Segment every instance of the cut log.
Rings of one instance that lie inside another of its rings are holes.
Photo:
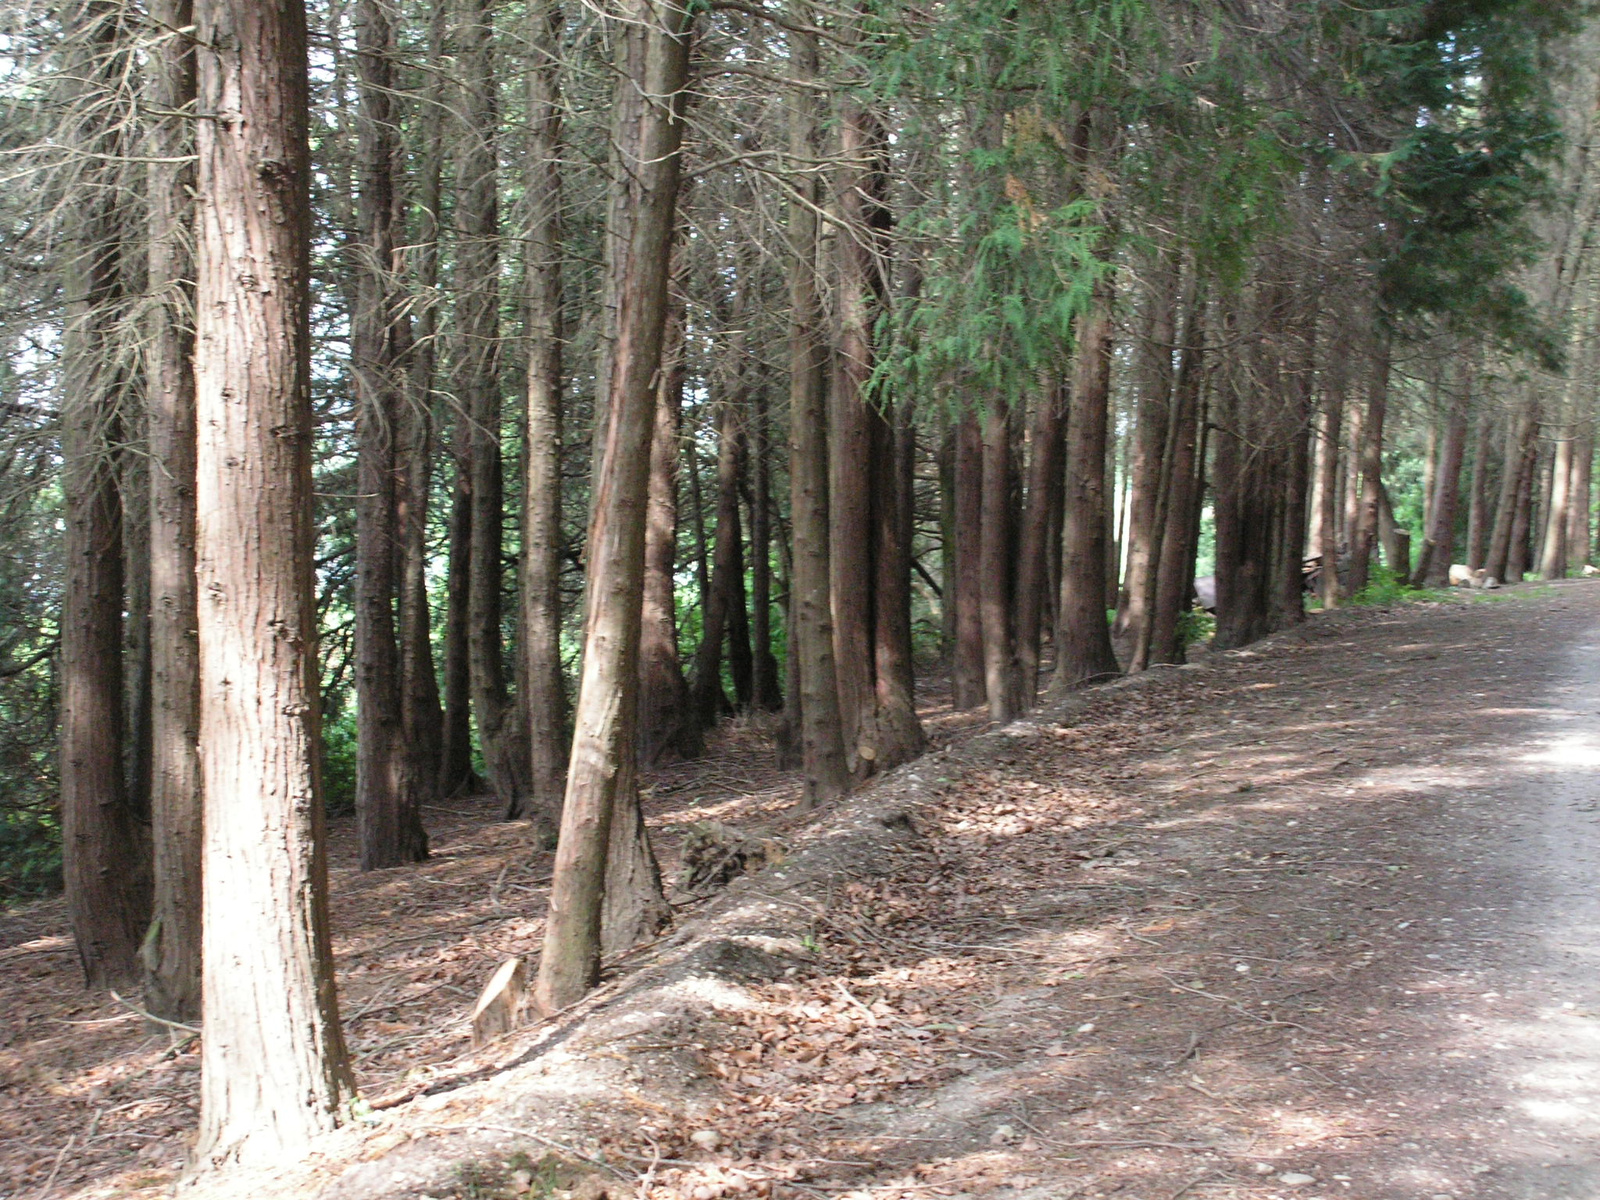
[[[473,1044],[481,1046],[515,1027],[519,1023],[528,994],[526,966],[520,957],[512,957],[500,965],[485,987],[478,1000],[471,1017]]]

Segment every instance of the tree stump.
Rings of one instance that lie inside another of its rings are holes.
[[[527,970],[521,957],[512,957],[501,964],[484,988],[476,1004],[471,1017],[473,1043],[479,1047],[518,1025],[527,997]]]

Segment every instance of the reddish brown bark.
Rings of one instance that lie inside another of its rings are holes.
[[[983,666],[983,639],[981,613],[982,582],[982,436],[976,412],[964,411],[955,423],[952,480],[953,506],[953,579],[946,580],[946,599],[953,609],[954,642],[952,664],[953,704],[958,708],[971,708],[986,702]]]
[[[123,609],[124,601],[123,517],[114,448],[122,441],[121,395],[125,386],[114,341],[125,301],[125,231],[117,212],[115,179],[108,164],[87,166],[92,181],[74,214],[75,226],[63,277],[68,316],[64,332],[61,425],[65,579],[61,619],[60,794],[64,888],[80,961],[89,987],[125,986],[139,977],[137,953],[149,914],[150,884],[142,833],[124,775]],[[123,65],[116,5],[89,0],[65,14],[75,35],[64,72],[80,95],[93,99]],[[90,152],[112,156],[121,148],[112,130],[95,130]]]
[[[1030,442],[1031,446],[1025,504],[1018,555],[1016,594],[1016,649],[1019,696],[1024,707],[1032,707],[1038,694],[1041,634],[1047,613],[1054,608],[1048,602],[1050,589],[1049,552],[1053,533],[1059,544],[1058,520],[1062,501],[1067,403],[1065,385],[1050,386],[1035,406]]]
[[[198,752],[199,708],[195,575],[195,397],[193,367],[193,164],[157,161],[149,169],[150,236],[148,266],[150,364],[146,395],[150,467],[149,499],[150,629],[152,690],[151,827],[153,850],[152,930],[142,948],[145,1004],[155,1016],[192,1023],[200,1014],[202,801]],[[172,34],[154,52],[149,81],[152,110],[177,115],[194,101],[194,49],[189,39]],[[181,158],[193,152],[193,136],[180,116],[152,118],[151,158]],[[150,15],[167,29],[180,30],[193,22],[190,0],[155,0]]]
[[[1066,441],[1066,509],[1063,523],[1060,599],[1056,622],[1056,666],[1050,689],[1052,697],[1062,697],[1075,688],[1121,673],[1111,642],[1105,600],[1108,549],[1106,529],[1107,482],[1106,463],[1113,342],[1112,285],[1108,276],[1097,282],[1089,309],[1078,322],[1077,352]]]
[[[331,1128],[354,1090],[339,1024],[327,915],[327,878],[319,763],[320,723],[312,562],[315,532],[312,503],[309,297],[310,187],[305,13],[302,5],[251,0],[208,0],[196,6],[200,112],[217,118],[197,122],[197,563],[205,836],[204,879],[204,1013],[200,1127],[194,1161],[203,1168],[230,1162],[271,1167],[303,1154],[312,1136]]]
[[[617,34],[619,85],[645,98],[636,142],[613,130],[630,169],[612,183],[631,217],[626,253],[612,259],[618,308],[616,341],[607,358],[610,371],[588,542],[589,589],[582,676],[575,713],[575,730],[536,996],[544,1011],[557,1011],[579,998],[599,980],[603,906],[614,944],[658,925],[664,904],[638,810],[635,771],[639,650],[650,454],[668,296],[668,271],[675,221],[692,14],[649,0],[633,0]]]

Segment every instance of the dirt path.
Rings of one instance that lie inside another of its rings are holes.
[[[533,1167],[551,1145],[613,1181],[614,1200],[706,1200],[745,1195],[818,1200],[1363,1197],[1373,1200],[1586,1200],[1600,1195],[1600,583],[1574,582],[1432,604],[1330,614],[1273,643],[1089,693],[1063,711],[952,745],[896,773],[887,786],[804,829],[783,814],[792,860],[743,881],[662,946],[633,957],[669,982],[632,1000],[619,972],[588,1023],[522,1030],[483,1060],[522,1065],[498,1074],[462,1050],[471,991],[500,955],[536,947],[544,866],[517,853],[515,831],[462,811],[457,843],[426,871],[341,881],[349,919],[341,988],[370,1042],[362,1062],[379,1092],[419,1080],[429,1094],[337,1136],[311,1167],[235,1195],[493,1199],[556,1195]],[[0,1197],[164,1195],[193,1118],[192,1046],[174,1054],[74,988],[57,904],[14,917],[0,983],[13,1017],[0,1048]],[[715,816],[770,828],[783,798],[743,779],[729,760],[724,798],[689,775],[658,785],[659,823]],[[413,926],[465,929],[424,948],[392,933],[401,915]],[[909,818],[916,830],[851,836],[869,811]],[[733,964],[686,976],[669,959]]]
[[[1097,700],[1076,723],[1025,725],[945,757],[946,794],[921,816],[929,839],[884,882],[849,893],[819,931],[831,948],[830,971],[805,983],[764,989],[759,1006],[737,1015],[713,1073],[732,1075],[716,1124],[735,1133],[725,1152],[755,1165],[788,1152],[812,1195],[1083,1197],[1273,1196],[1582,1198],[1600,1196],[1600,817],[1600,587],[1569,583],[1493,600],[1319,617],[1301,634]],[[719,1176],[686,1168],[678,1188],[687,1196]]]

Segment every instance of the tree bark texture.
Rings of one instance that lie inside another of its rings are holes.
[[[1049,384],[1035,406],[1030,437],[1031,452],[1017,563],[1015,606],[1018,693],[1024,708],[1032,708],[1038,695],[1042,632],[1045,624],[1051,582],[1048,567],[1052,533],[1059,534],[1055,519],[1062,504],[1066,423],[1068,399],[1065,383]]]
[[[66,899],[81,964],[89,987],[125,986],[139,977],[138,948],[149,916],[150,886],[143,831],[131,802],[122,760],[124,731],[123,622],[124,591],[123,520],[115,448],[123,439],[122,394],[126,386],[114,349],[115,330],[125,302],[125,230],[117,214],[114,166],[97,162],[85,168],[91,183],[77,209],[64,280],[67,311],[60,406],[66,565],[61,616],[59,745],[61,828]],[[65,68],[76,94],[65,101],[94,102],[122,61],[117,5],[88,0],[67,14],[77,39]],[[110,156],[119,150],[115,134],[103,129],[92,139],[96,152]]]
[[[1113,293],[1109,278],[1097,282],[1089,309],[1079,320],[1076,361],[1066,439],[1066,510],[1063,523],[1061,584],[1055,636],[1056,664],[1050,690],[1052,697],[1063,697],[1073,689],[1120,673],[1106,616],[1107,541],[1106,526],[1107,483],[1106,462],[1113,349]]]
[[[1179,298],[1179,268],[1170,250],[1158,260],[1136,353],[1137,403],[1131,465],[1131,492],[1127,523],[1127,557],[1124,596],[1114,632],[1132,647],[1130,670],[1142,670],[1146,665],[1152,581],[1159,552],[1160,531],[1156,522],[1170,412],[1173,371],[1172,365]]]
[[[634,0],[617,32],[619,84],[645,98],[636,142],[619,141],[629,169],[612,183],[625,191],[631,219],[626,253],[615,260],[618,335],[609,355],[610,377],[586,558],[589,574],[584,656],[547,927],[536,992],[536,1003],[551,1013],[573,1003],[598,982],[603,912],[640,911],[659,905],[659,878],[653,889],[638,856],[649,854],[637,813],[635,770],[639,651],[650,455],[668,300],[669,262],[674,234],[692,15],[654,0]],[[623,854],[614,849],[618,834],[630,834]]]
[[[953,579],[947,580],[946,593],[954,611],[952,673],[953,703],[958,710],[985,704],[982,614],[982,545],[983,447],[979,415],[968,409],[960,414],[954,428],[952,472],[953,517]]]
[[[524,812],[528,790],[528,718],[519,698],[513,700],[507,682],[502,617],[503,456],[501,450],[502,412],[499,382],[499,235],[496,131],[498,120],[497,84],[494,70],[492,13],[488,0],[463,0],[457,32],[457,60],[461,83],[462,141],[457,163],[457,392],[470,431],[471,526],[467,640],[474,716],[488,782],[504,812]]]
[[[1352,595],[1361,592],[1369,582],[1372,556],[1378,546],[1382,481],[1382,457],[1391,365],[1390,340],[1387,331],[1375,331],[1370,366],[1368,399],[1359,430],[1359,462],[1360,476],[1359,507],[1352,540],[1348,587]]]
[[[1416,572],[1419,584],[1424,587],[1436,588],[1448,586],[1450,569],[1455,551],[1455,533],[1459,506],[1460,480],[1467,436],[1469,389],[1472,377],[1470,367],[1463,373],[1462,388],[1451,397],[1435,473],[1433,501],[1430,506],[1429,521]]]
[[[155,162],[148,168],[150,208],[147,427],[151,465],[149,494],[150,628],[152,696],[151,821],[153,864],[152,928],[142,948],[145,1005],[154,1015],[191,1024],[200,1015],[202,802],[198,753],[199,707],[195,577],[195,409],[192,246],[194,167],[188,163]],[[183,113],[195,98],[194,49],[189,39],[171,32],[154,51],[148,83],[152,110],[173,114]],[[151,158],[180,158],[193,152],[193,135],[181,116],[152,117]],[[187,29],[193,19],[192,0],[156,0],[150,15],[167,30]]]
[[[827,344],[818,282],[822,188],[814,170],[795,182],[800,193],[790,201],[787,217],[789,252],[790,463],[792,554],[789,638],[795,649],[789,687],[798,701],[800,758],[803,777],[802,806],[809,808],[843,795],[851,783],[843,742],[830,597],[830,547]],[[821,112],[811,86],[819,73],[816,35],[802,30],[790,32],[790,68],[797,82],[789,97],[790,159],[797,168],[811,167],[823,159]]]
[[[837,348],[830,412],[831,603],[845,753],[853,778],[860,780],[913,758],[926,744],[912,699],[909,616],[909,546],[904,543],[903,484],[894,422],[901,409],[868,394],[876,361],[875,329],[887,303],[886,267],[892,222],[888,202],[889,176],[887,138],[878,116],[852,97],[842,104],[837,207],[843,227],[837,239]]]
[[[521,582],[520,590],[523,679],[522,709],[528,718],[529,775],[527,791],[506,811],[509,818],[539,817],[552,828],[558,825],[568,750],[566,705],[561,657],[561,473],[564,378],[563,265],[561,209],[562,100],[558,78],[564,15],[560,0],[541,0],[530,9],[532,57],[528,78],[528,117],[530,125],[527,250],[527,329],[529,356],[527,381]]]
[[[195,1159],[202,1169],[229,1161],[271,1167],[304,1152],[311,1137],[332,1127],[353,1086],[338,1017],[327,917],[327,878],[319,765],[320,717],[316,676],[309,347],[309,218],[308,90],[304,7],[281,0],[206,0],[196,6],[199,82],[197,222],[197,562],[203,786],[205,801],[204,901],[204,1013],[200,1127]]]
[[[355,636],[357,719],[356,809],[361,870],[373,870],[426,859],[427,837],[422,824],[416,759],[406,738],[403,720],[403,679],[395,619],[400,563],[398,435],[405,396],[396,328],[401,320],[395,281],[395,161],[400,150],[391,100],[394,85],[392,63],[393,33],[384,4],[377,0],[358,0],[355,12],[359,84],[358,155],[359,159],[358,240],[352,248],[358,282],[356,307],[351,318],[352,377],[357,401],[358,481],[356,511]]]
[[[1483,569],[1488,551],[1486,540],[1489,530],[1488,490],[1490,483],[1493,423],[1492,413],[1484,412],[1478,419],[1474,441],[1473,464],[1469,487],[1469,505],[1465,563],[1472,573]]]
[[[680,451],[679,423],[684,380],[682,303],[673,299],[654,417],[647,510],[640,660],[638,756],[643,766],[671,757],[692,758],[704,752],[699,724],[690,711],[689,692],[679,655],[675,599],[677,536],[677,474]]]
[[[1164,487],[1167,497],[1156,577],[1155,599],[1152,610],[1149,658],[1150,663],[1184,663],[1187,654],[1181,617],[1193,588],[1194,531],[1197,527],[1204,469],[1201,402],[1205,365],[1205,298],[1197,293],[1191,301],[1184,332],[1182,357],[1174,387],[1172,419],[1169,432]]]
[[[999,725],[1015,720],[1022,710],[1013,618],[1013,590],[1015,559],[1015,516],[1013,506],[1011,430],[1010,413],[996,400],[984,415],[982,433],[980,552],[981,590],[979,604],[984,656],[984,682],[990,719]]]

